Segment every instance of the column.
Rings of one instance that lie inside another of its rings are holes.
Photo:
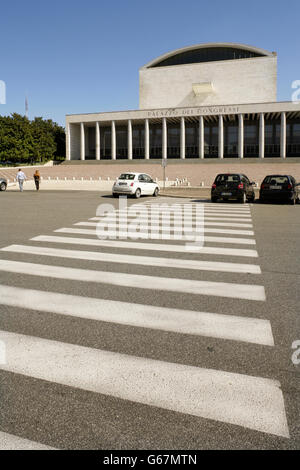
[[[150,137],[149,128],[149,121],[147,118],[145,121],[145,131],[144,135],[145,141],[145,159],[149,159],[150,155],[150,140],[149,135]]]
[[[132,121],[130,120],[128,120],[128,159],[131,160],[132,160]]]
[[[163,159],[167,159],[167,122],[165,116],[162,120],[162,157]]]
[[[239,121],[238,140],[238,154],[239,158],[244,158],[244,121],[243,114],[239,114]]]
[[[204,120],[203,116],[200,116],[199,121],[199,157],[200,159],[204,159],[204,149]]]
[[[218,157],[221,159],[223,159],[224,155],[224,135],[223,120],[223,116],[221,115],[219,115],[219,123],[218,142]]]
[[[81,160],[85,160],[85,132],[84,123],[81,122],[80,125],[80,158]]]
[[[260,113],[259,132],[259,158],[264,158],[265,142],[265,133],[264,118],[264,114],[262,113]]]
[[[281,114],[281,124],[280,143],[280,157],[282,158],[286,158],[286,114],[287,113],[283,112]]]
[[[111,124],[111,158],[112,160],[116,160],[116,134],[115,121],[112,121]]]
[[[66,130],[66,160],[71,160],[71,148],[70,141],[71,143],[70,129],[70,125],[71,124],[67,123]]]
[[[180,157],[181,159],[185,159],[185,121],[184,117],[181,117],[180,126]]]
[[[100,133],[99,122],[96,122],[95,131],[95,140],[96,156],[96,160],[100,160]]]

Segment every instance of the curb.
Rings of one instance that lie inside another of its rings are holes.
[[[194,194],[186,195],[181,195],[167,194],[163,193],[165,194],[160,193],[159,196],[162,197],[180,198],[189,198],[187,199],[194,198],[204,198],[202,199],[206,200],[211,198],[208,196],[206,197],[202,195],[192,195]]]

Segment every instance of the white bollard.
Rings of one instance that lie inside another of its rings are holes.
[[[81,181],[83,181],[83,177],[81,177]]]
[[[99,181],[101,181],[101,175],[99,178]]]
[[[48,178],[49,182],[51,179],[49,175]]]

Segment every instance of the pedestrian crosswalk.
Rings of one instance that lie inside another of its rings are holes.
[[[154,335],[157,331],[200,338],[213,338],[269,348],[275,348],[270,320],[255,315],[255,306],[266,301],[250,205],[199,204],[195,202],[168,204],[141,202],[132,206],[84,220],[74,221],[74,226],[57,228],[53,234],[42,233],[21,244],[11,244],[0,249],[0,273],[28,278],[70,281],[73,287],[80,284],[102,286],[96,296],[57,292],[52,289],[30,288],[22,285],[0,284],[0,305],[18,309],[20,321],[25,323],[29,312],[48,312],[69,321],[73,318],[136,328],[146,328]],[[44,337],[29,335],[15,331],[0,330],[0,339],[6,350],[6,359],[0,365],[3,371],[108,396],[170,411],[202,418],[284,438],[290,437],[285,409],[284,397],[278,380],[258,374],[249,375],[234,371],[234,356],[232,371],[193,365],[126,354],[117,350],[117,345],[112,352],[88,345],[59,341],[49,335]],[[106,286],[138,292],[161,293],[163,300],[162,306],[149,302],[116,300],[117,294],[112,298],[102,295]],[[244,307],[239,315],[204,310],[200,305],[203,298],[225,299],[241,303]],[[169,307],[168,300],[170,293],[194,296],[199,306],[198,310]],[[26,435],[12,436],[3,428],[0,438],[4,448],[26,445]],[[105,228],[106,237],[97,237],[99,225]],[[199,235],[204,245],[192,243]],[[31,443],[33,448],[47,444]],[[187,224],[183,229],[181,224],[185,218]],[[167,228],[163,220],[171,221]],[[135,217],[140,218],[135,226]]]

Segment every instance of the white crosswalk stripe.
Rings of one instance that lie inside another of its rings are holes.
[[[116,240],[106,240],[85,238],[54,236],[48,236],[40,235],[31,239],[31,241],[46,242],[80,245],[94,246],[103,247],[147,250],[154,251],[187,253],[186,245],[164,244],[141,242],[131,242]],[[246,257],[258,257],[257,251],[252,249],[244,249],[222,248],[202,246],[194,249],[196,251],[202,254],[222,255]]]
[[[248,228],[253,228],[253,224],[248,224],[229,222],[208,222],[205,220],[202,222],[198,221],[196,222],[191,219],[189,221],[185,220],[184,222],[187,226],[187,222],[194,222],[188,225],[195,227],[197,225],[198,227],[202,225],[211,226],[239,227]],[[101,222],[107,223],[114,228],[117,223],[120,226],[122,226],[121,222],[124,224],[124,220],[117,220],[114,218],[105,218],[98,221]],[[81,221],[83,222],[78,222],[73,225],[77,226],[97,226],[99,222]],[[179,221],[175,220],[172,224],[172,227],[178,227],[183,225],[183,221],[179,220]],[[146,218],[144,219],[138,219],[143,223],[151,223],[152,221]],[[125,221],[125,225],[130,225],[132,221],[128,218],[127,224]]]
[[[25,322],[31,311],[48,312],[64,317],[66,322],[71,317],[115,324],[118,329],[123,325],[138,328],[147,328],[153,335],[158,330],[179,335],[191,335],[245,343],[248,348],[250,344],[266,348],[274,348],[274,340],[270,321],[255,315],[255,304],[266,301],[265,289],[260,280],[261,268],[250,259],[246,263],[202,259],[202,255],[234,257],[259,258],[255,249],[208,246],[206,243],[244,245],[255,245],[250,205],[205,204],[201,215],[197,203],[168,204],[173,210],[170,235],[159,218],[160,203],[145,202],[134,205],[103,217],[98,216],[74,223],[78,228],[62,227],[54,231],[60,235],[39,235],[31,238],[31,244],[4,246],[0,251],[6,257],[0,259],[0,272],[37,278],[69,280],[75,283],[90,283],[126,287],[142,295],[142,290],[165,293],[164,306],[128,302],[55,292],[0,284],[0,304],[16,308],[21,322]],[[0,330],[0,339],[6,347],[7,360],[0,364],[0,369],[29,377],[115,397],[120,399],[226,423],[277,436],[288,438],[289,434],[282,391],[277,380],[215,369],[199,367],[87,347],[28,335]],[[234,315],[168,307],[169,292],[197,296],[201,306],[201,296],[232,299],[244,306],[254,305],[247,315]],[[44,448],[44,445],[0,432],[0,448]],[[154,233],[147,234],[147,218],[140,215],[139,237],[143,241],[137,241],[129,228],[133,218],[143,209],[158,221]],[[93,269],[67,266],[68,260],[74,266],[77,259],[100,263],[113,263],[115,271],[100,270],[93,265]],[[141,266],[169,269],[171,277],[136,274]],[[177,231],[180,226],[178,216],[185,210],[185,220],[199,225],[184,237]],[[234,280],[237,274],[246,275],[247,283],[227,282],[220,281],[221,273]],[[203,273],[200,280],[188,279],[180,269]],[[204,246],[186,246],[187,241],[193,242],[196,234],[203,235]],[[108,228],[105,239],[97,238],[97,229],[100,221]],[[208,275],[207,270],[218,274],[217,281],[201,280]],[[130,273],[119,272],[118,263],[130,267]],[[29,262],[27,257],[39,256],[38,263]],[[53,264],[44,264],[46,257],[51,257]],[[145,255],[136,254],[140,249],[150,253]],[[18,254],[22,260],[7,259]],[[56,246],[70,245],[67,250]],[[93,247],[93,251],[87,251],[86,247]],[[206,233],[214,233],[219,236],[211,236]]]
[[[5,260],[0,260],[0,271],[62,279],[109,284],[129,287],[165,291],[181,292],[199,295],[212,295],[220,297],[224,297],[253,300],[261,301],[265,301],[265,294],[264,287],[259,285],[253,285],[229,283],[204,281],[198,281],[183,279],[148,276],[93,270],[72,268],[48,265]]]
[[[242,211],[246,212],[251,210],[249,205],[233,205],[227,206],[223,204],[211,204],[195,203],[197,204],[185,203],[181,204],[177,202],[173,204],[159,203],[152,203],[146,202],[144,203],[134,204],[128,207],[134,209],[143,207],[147,207],[153,209],[159,209],[164,208],[165,210],[179,209],[187,208],[189,210],[196,210],[200,208],[203,208],[207,210],[214,210],[235,211],[239,212]]]
[[[136,216],[126,213],[124,214],[114,214],[113,216],[95,217],[89,219],[89,221],[103,220],[110,221],[110,220],[115,221],[130,220]],[[222,221],[238,223],[246,223],[252,226],[250,217],[246,218],[242,218],[237,220],[236,218],[224,217],[214,217],[206,216],[204,221]],[[140,216],[138,220],[155,220],[159,221],[159,217],[150,214],[149,213],[150,217],[146,216]],[[192,216],[185,216],[183,220],[186,221],[194,221],[196,217]],[[177,216],[174,217],[175,221],[177,221]],[[178,220],[182,220],[181,216]]]
[[[253,236],[255,232],[248,230],[221,229],[217,228],[208,228],[204,227],[204,233],[218,233],[225,234],[244,235]],[[151,229],[150,232],[166,233],[172,232],[172,226],[171,229],[158,226],[149,227],[148,225],[141,225],[137,224],[137,227],[141,230],[146,230]],[[109,226],[110,229],[114,228],[119,230],[119,229],[123,230],[128,228],[128,233],[131,234],[129,229],[132,228],[131,232],[135,233],[136,229],[135,229],[134,225],[130,226],[124,225],[120,225],[116,226]],[[191,240],[195,234],[203,232],[199,230],[187,230],[187,235]],[[91,234],[96,234],[96,229],[92,230],[93,229],[85,229],[85,232],[82,231],[82,233]],[[71,230],[66,228],[62,228],[54,231],[56,232],[60,232],[64,230]],[[113,235],[115,231],[107,231],[107,236]],[[176,227],[174,227],[174,231],[176,232]],[[182,237],[178,238],[182,240]]]
[[[1,367],[5,370],[98,393],[111,395],[119,398],[179,412],[225,422],[284,437],[289,436],[282,393],[278,381],[269,379],[189,366],[94,349],[4,331],[0,331],[0,338],[6,343],[9,362]]]
[[[0,431],[0,449],[3,450],[55,450],[54,448],[26,439],[6,433]]]
[[[219,215],[223,217],[238,218],[246,218],[250,220],[251,219],[250,214],[246,213],[226,212],[218,212],[212,211],[208,212],[206,210],[203,214],[213,216],[217,216]],[[155,211],[148,211],[145,209],[140,211],[141,216],[145,214],[149,215],[156,214],[160,215],[165,213],[164,212],[159,210]],[[131,212],[130,209],[127,213],[127,211],[116,210],[114,213],[116,214],[123,215],[128,213],[130,215],[135,215],[134,211]],[[175,211],[177,212],[173,212],[173,214],[177,215],[181,215],[183,213],[180,211]],[[193,214],[188,212],[187,211],[186,216],[193,215]],[[140,215],[139,214],[137,210],[136,212],[136,216]]]
[[[154,266],[174,268],[228,272],[261,274],[260,266],[251,264],[231,263],[182,259],[140,256],[132,255],[126,255],[98,252],[94,252],[75,250],[69,250],[54,248],[30,246],[26,245],[11,245],[1,249],[1,251],[19,253],[33,254],[38,255],[67,258],[116,263],[133,264],[148,266]]]
[[[198,312],[137,304],[76,296],[0,285],[0,303],[21,308],[55,313],[63,315],[74,316],[100,321],[110,322],[146,328],[158,329],[180,333],[213,337],[273,346],[274,342],[270,322],[262,319],[203,312]]]
[[[255,245],[256,243],[254,239],[243,238],[233,237],[215,237],[204,235],[204,242],[224,243],[237,244],[242,244]],[[153,239],[170,240],[170,239],[175,241],[184,239],[184,241],[188,240],[193,241],[195,237],[194,238],[194,234],[182,236],[177,236],[176,233],[170,236],[166,234],[162,233],[145,233],[141,232],[138,234],[138,238],[143,239]],[[96,230],[87,229],[65,228],[61,228],[54,231],[56,233],[67,233],[71,234],[92,235],[97,235]],[[122,232],[118,231],[119,238],[129,238],[132,236],[126,231]],[[116,235],[115,231],[108,232],[105,234],[109,237],[115,238]]]
[[[173,203],[167,202],[162,202],[144,201],[146,202],[141,202],[133,204],[135,206],[143,205],[154,206],[168,205],[173,206],[173,205],[182,206],[188,205],[191,206],[197,206],[200,204],[205,207],[221,207],[225,209],[241,209],[248,208],[251,206],[247,203],[243,204],[235,203],[231,204],[223,203],[213,203],[209,202],[197,201],[196,203],[192,203],[188,201],[186,202],[179,202],[177,201]]]

